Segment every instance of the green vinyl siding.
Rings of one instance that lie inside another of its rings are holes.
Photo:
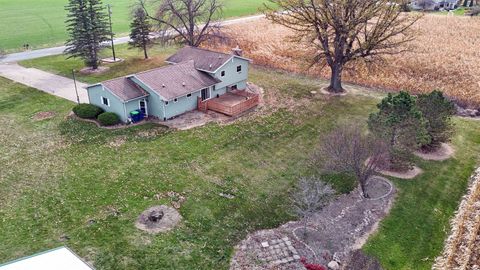
[[[184,96],[178,98],[176,103],[174,100],[169,101],[169,104],[165,106],[165,110],[166,114],[165,115],[166,119],[168,119],[193,110],[197,109],[198,96],[199,97],[201,97],[201,91],[196,91],[198,92],[192,93],[190,97]]]
[[[125,111],[124,103],[119,98],[114,95],[108,90],[101,85],[97,85],[88,88],[87,90],[90,103],[97,106],[101,108],[107,112],[112,112],[117,114],[123,122],[127,122],[127,117]],[[109,106],[102,104],[102,98],[107,98],[109,101]]]
[[[236,84],[238,89],[246,89],[246,84],[248,77],[249,65],[249,61],[241,58],[234,57],[229,61],[216,72],[213,76],[222,81],[222,82],[217,84],[216,87],[221,92],[223,88],[225,88]],[[241,65],[241,71],[237,73],[237,67]],[[223,70],[225,72],[225,76],[221,76]]]
[[[158,94],[145,84],[135,77],[131,77],[131,80],[141,87],[150,94],[147,100],[148,114],[151,116],[158,117],[156,118],[163,119],[164,117],[164,104],[162,99]],[[137,110],[138,108],[138,103],[137,105]]]

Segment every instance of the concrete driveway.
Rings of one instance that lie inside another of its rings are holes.
[[[77,102],[77,98],[73,80],[37,69],[33,68],[26,68],[14,63],[10,64],[0,64],[0,76],[37,89],[56,96],[75,102]],[[77,82],[78,92],[79,98],[81,103],[88,103],[88,95],[86,90],[87,84]]]

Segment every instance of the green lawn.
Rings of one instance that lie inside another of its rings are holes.
[[[65,0],[0,0],[0,48],[9,51],[16,51],[22,49],[23,44],[28,43],[34,48],[40,48],[63,44],[66,38],[65,25],[66,13],[63,7],[69,2]],[[103,0],[104,4],[112,4],[113,12],[113,21],[114,31],[118,36],[127,35],[129,31],[131,5],[136,4],[136,0]],[[258,12],[258,8],[262,6],[263,0],[225,0],[224,17],[236,17],[254,14]]]
[[[192,269],[227,269],[234,245],[248,233],[257,229],[275,227],[292,218],[288,213],[288,191],[299,176],[312,174],[314,170],[308,166],[308,159],[319,139],[337,124],[344,121],[363,122],[375,108],[379,94],[363,91],[340,98],[309,97],[309,93],[325,83],[302,77],[253,68],[249,79],[264,88],[267,94],[283,101],[294,95],[303,104],[291,110],[281,110],[242,120],[226,127],[214,124],[187,131],[167,131],[157,126],[145,126],[116,131],[101,130],[90,124],[63,119],[73,104],[5,80],[0,81],[0,148],[2,155],[0,217],[0,262],[66,244],[96,264],[99,269],[156,269],[160,268]],[[369,240],[365,248],[367,252],[379,258],[386,269],[430,269],[433,258],[439,254],[449,228],[448,221],[466,189],[468,178],[478,163],[480,147],[480,122],[455,118],[457,132],[453,141],[456,151],[455,158],[444,162],[417,161],[425,173],[414,180],[393,180],[400,191],[392,212],[382,223],[378,234]],[[161,203],[168,203],[168,199],[156,200],[153,195],[171,190],[186,193],[187,200],[181,209],[184,220],[181,226],[172,233],[152,236],[138,232],[133,225],[135,218],[147,207]],[[126,61],[100,78],[81,78],[85,81],[93,82],[162,64],[161,60],[174,49],[158,49],[152,63],[137,59],[134,50]],[[65,63],[60,56],[37,60],[33,63],[61,74],[74,67],[81,68],[81,62],[74,60]],[[38,122],[32,120],[30,116],[39,111],[56,111],[57,118]],[[331,178],[336,189],[347,192],[352,184],[337,178]],[[233,193],[237,197],[231,201],[217,195],[221,192]],[[110,143],[125,139],[123,146],[115,147]],[[71,239],[65,243],[58,240],[64,233]],[[97,222],[89,225],[91,218]]]
[[[141,71],[158,67],[166,64],[164,60],[176,52],[177,48],[175,47],[163,47],[158,45],[149,50],[151,56],[150,59],[145,60],[143,57],[143,52],[136,49],[129,49],[127,44],[124,44],[116,46],[117,56],[126,60],[124,62],[112,64],[105,65],[111,68],[105,73],[86,76],[77,73],[77,79],[89,83],[96,83],[101,81],[134,73]],[[37,68],[70,78],[72,77],[72,69],[79,70],[84,67],[84,62],[78,58],[74,58],[66,59],[66,55],[57,55],[22,61],[20,64],[26,67],[32,67]],[[102,52],[102,57],[111,57],[111,49],[104,49]]]

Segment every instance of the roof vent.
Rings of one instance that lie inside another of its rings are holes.
[[[185,88],[186,84],[184,81],[182,84]]]
[[[165,88],[167,86],[164,84],[162,84],[162,88]]]
[[[209,68],[212,68],[213,66],[213,64],[211,64],[210,63]]]

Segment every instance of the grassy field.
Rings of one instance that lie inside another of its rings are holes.
[[[63,44],[66,38],[65,25],[66,13],[63,7],[69,2],[66,0],[44,0],[40,1],[32,0],[0,0],[0,48],[9,51],[13,51],[20,50],[25,43],[29,44],[34,48],[46,47]],[[131,5],[136,4],[136,0],[103,0],[104,4],[111,4],[113,11],[113,23],[114,31],[118,36],[127,35],[129,31]],[[257,13],[263,2],[262,0],[225,0],[224,17],[235,17],[249,15]]]
[[[362,91],[340,98],[312,97],[308,94],[326,82],[255,68],[250,73],[250,80],[265,88],[266,96],[278,99],[278,104],[291,109],[266,110],[267,114],[252,116],[228,126],[212,124],[202,128],[178,132],[169,131],[157,126],[147,126],[118,131],[105,131],[88,124],[63,119],[73,104],[5,80],[0,83],[0,147],[2,158],[0,216],[0,262],[42,250],[66,244],[96,264],[99,269],[157,269],[159,264],[164,268],[188,269],[193,265],[198,269],[227,269],[234,245],[252,230],[275,227],[292,218],[288,213],[288,192],[299,176],[312,174],[313,169],[307,166],[309,156],[322,136],[339,123],[347,121],[362,122],[375,108],[379,94]],[[448,222],[465,190],[469,176],[479,161],[480,141],[480,122],[456,118],[457,131],[453,143],[456,149],[455,158],[444,162],[417,161],[425,173],[413,181],[393,180],[399,190],[398,198],[390,215],[382,222],[379,233],[366,244],[366,251],[379,258],[386,269],[430,269],[433,258],[439,254],[448,229]],[[156,200],[154,195],[167,191],[183,192],[188,199],[180,211],[184,218],[182,225],[175,231],[166,235],[152,236],[138,232],[133,225],[135,218],[147,207],[161,203],[168,203],[167,199]],[[127,60],[100,77],[82,77],[83,81],[94,82],[163,64],[162,60],[174,49],[158,49],[154,58],[146,62],[137,58],[136,52],[123,49],[122,53],[130,55]],[[60,74],[83,65],[77,60],[65,61],[60,56],[34,60],[45,68]],[[38,111],[55,111],[58,116],[51,120],[33,121],[31,117]],[[335,189],[347,192],[351,184],[335,178]],[[236,194],[232,201],[217,195],[221,192]],[[66,235],[70,238],[65,243],[58,240]]]

